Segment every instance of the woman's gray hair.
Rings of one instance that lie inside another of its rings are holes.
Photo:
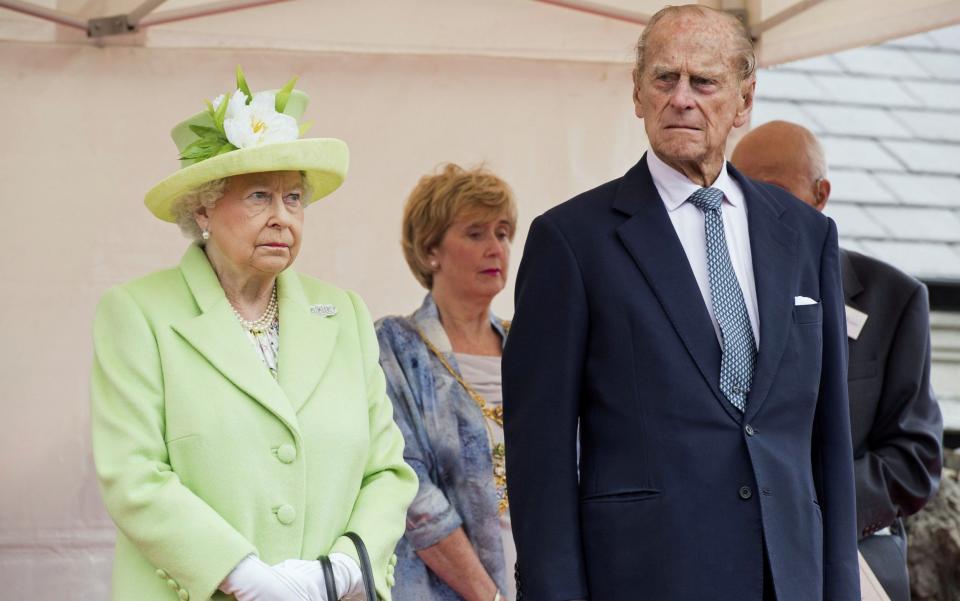
[[[181,230],[185,236],[195,241],[202,242],[202,232],[196,221],[195,215],[200,208],[212,209],[223,196],[229,178],[222,178],[201,184],[180,196],[173,204],[171,209]],[[307,181],[305,172],[301,171],[302,195],[305,200],[311,198],[312,191]]]
[[[196,241],[201,241],[201,229],[197,223],[195,215],[200,208],[212,209],[223,196],[228,178],[222,178],[204,183],[183,194],[173,204],[171,210],[175,216],[177,223],[184,235]]]

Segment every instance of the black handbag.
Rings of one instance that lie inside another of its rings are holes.
[[[377,601],[377,597],[372,567],[367,550],[360,536],[352,532],[343,534],[354,543],[358,557],[367,601]],[[335,581],[331,562],[327,556],[320,556],[318,559],[321,564],[325,581],[328,601],[337,601],[339,597]]]

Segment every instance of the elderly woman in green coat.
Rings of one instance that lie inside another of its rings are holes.
[[[378,358],[378,345],[369,313],[357,295],[291,270],[300,247],[305,206],[337,189],[347,173],[347,145],[336,139],[301,139],[298,121],[308,99],[290,83],[280,91],[252,94],[238,70],[238,90],[173,129],[183,167],[149,191],[145,203],[157,218],[177,223],[196,239],[177,266],[110,289],[99,304],[94,327],[95,357],[92,380],[93,447],[105,504],[118,527],[112,599],[126,601],[197,601],[233,598],[243,601],[326,601],[363,599],[374,590],[379,599],[388,600],[393,583],[394,547],[404,530],[406,508],[417,489],[417,478],[403,460],[403,438],[394,423]]]

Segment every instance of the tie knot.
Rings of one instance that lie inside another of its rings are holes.
[[[687,201],[692,203],[702,211],[715,210],[720,208],[724,194],[720,189],[712,187],[708,187],[699,189],[690,196]]]

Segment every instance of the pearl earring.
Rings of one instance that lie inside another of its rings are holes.
[[[435,270],[438,269],[439,265],[438,261],[434,259],[435,260],[430,260],[429,264],[431,268]]]
[[[201,238],[205,241],[209,240],[210,236],[208,229],[204,228],[201,233]]]

